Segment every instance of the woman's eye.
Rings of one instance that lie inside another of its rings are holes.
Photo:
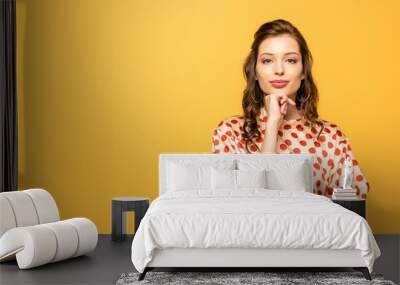
[[[297,63],[297,60],[295,59],[288,59],[287,61],[293,64]],[[263,64],[268,63],[269,63],[273,60],[269,59],[266,59],[262,60],[262,62]]]

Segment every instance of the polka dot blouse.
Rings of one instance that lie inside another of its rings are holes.
[[[277,153],[306,153],[314,155],[313,176],[313,189],[314,193],[330,197],[332,196],[333,188],[342,186],[344,171],[344,162],[349,155],[353,163],[353,187],[357,192],[359,198],[366,199],[369,188],[369,184],[362,172],[354,155],[348,139],[338,126],[327,121],[323,120],[325,126],[317,141],[316,138],[320,129],[319,125],[312,127],[310,123],[300,118],[287,121],[283,123],[278,131],[277,142]],[[242,137],[244,118],[243,116],[236,115],[223,120],[213,129],[212,146],[212,153],[247,153],[245,145],[245,141]],[[267,116],[265,109],[262,108],[257,117],[258,127],[261,132],[261,137],[254,141],[261,151],[264,139]],[[249,147],[251,153],[260,153],[254,144]]]

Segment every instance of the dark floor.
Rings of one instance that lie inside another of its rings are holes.
[[[98,245],[95,251],[88,255],[58,262],[27,270],[19,270],[15,261],[0,264],[0,285],[17,284],[115,284],[121,274],[125,272],[134,271],[130,256],[132,236],[123,242],[112,242],[109,235],[100,235]],[[393,281],[398,285],[400,277],[400,235],[377,235],[376,239],[382,252],[382,256],[375,261],[374,272],[384,274],[385,278]]]
[[[16,262],[0,263],[0,285],[17,284],[115,284],[122,273],[127,272],[131,272],[135,270],[131,261],[130,256],[132,238],[129,238],[123,242],[112,242],[110,235],[99,235],[98,245],[95,250],[86,256],[82,256],[54,263],[47,264],[42,266],[26,270],[19,270]]]

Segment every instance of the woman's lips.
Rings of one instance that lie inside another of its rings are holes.
[[[277,81],[270,81],[271,85],[275,88],[282,88],[286,86],[289,82],[290,81],[279,80],[275,80]]]

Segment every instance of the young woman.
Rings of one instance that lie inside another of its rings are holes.
[[[312,57],[305,40],[296,27],[286,20],[280,19],[262,24],[255,34],[250,52],[245,61],[243,70],[247,85],[243,93],[242,105],[244,114],[233,116],[223,119],[213,131],[212,153],[308,153],[314,155],[313,175],[314,179],[314,193],[331,197],[334,187],[341,187],[344,173],[344,163],[347,157],[351,158],[353,166],[353,182],[352,186],[357,192],[358,197],[366,200],[369,185],[354,156],[349,140],[337,125],[320,119],[317,111],[318,91],[313,79],[311,70],[312,64]]]

